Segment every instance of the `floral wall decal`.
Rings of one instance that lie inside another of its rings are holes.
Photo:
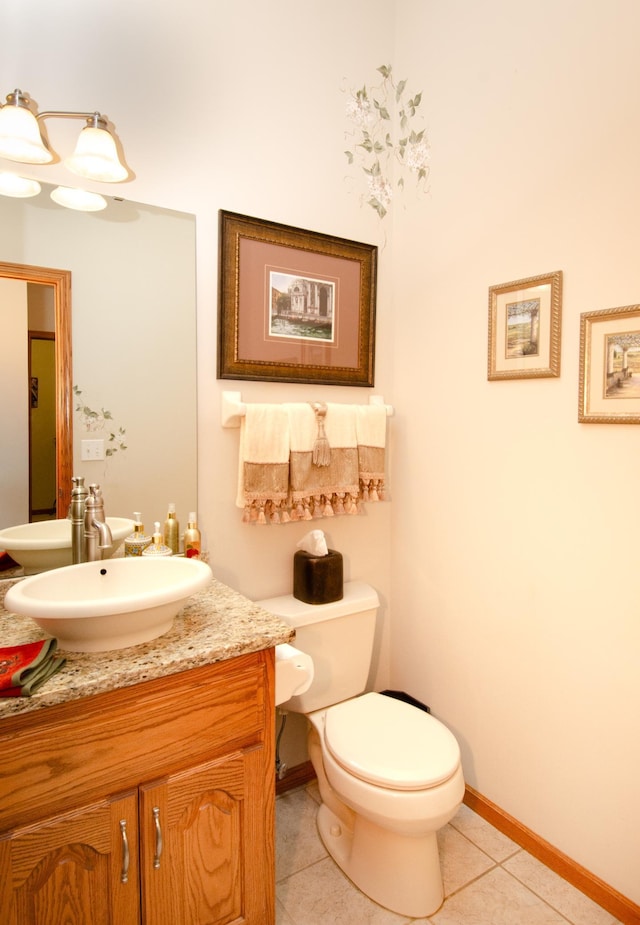
[[[109,434],[105,451],[106,457],[111,457],[119,451],[127,450],[126,437],[126,432],[124,428],[115,426],[111,412],[103,408],[97,411],[90,408],[83,397],[83,392],[78,386],[74,384],[73,391],[76,401],[75,411],[79,414],[82,429],[86,433],[106,430]]]
[[[382,220],[385,216],[396,192],[403,192],[406,178],[410,179],[420,190],[424,191],[429,172],[428,164],[430,153],[425,129],[420,127],[421,116],[418,111],[422,100],[422,92],[410,93],[406,79],[394,82],[391,65],[383,65],[376,69],[382,76],[382,82],[369,86],[365,85],[357,91],[350,90],[346,108],[347,119],[354,125],[347,136],[353,143],[345,152],[349,165],[359,165],[365,175],[367,187],[366,201],[378,214]]]

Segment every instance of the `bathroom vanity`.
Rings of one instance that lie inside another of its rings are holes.
[[[115,652],[92,655],[69,653],[66,665],[31,698],[0,700],[0,922],[10,925],[47,925],[63,921],[69,925],[210,925],[235,922],[250,925],[274,925],[274,645],[291,640],[293,629],[214,579],[211,587],[192,598],[166,635],[150,643]],[[0,636],[5,644],[17,644],[43,637],[31,621],[0,611]]]

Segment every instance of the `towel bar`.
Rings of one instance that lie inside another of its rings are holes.
[[[246,405],[242,400],[242,396],[240,391],[222,391],[222,402],[221,421],[222,427],[239,427],[241,418],[245,416],[246,412]],[[378,395],[370,395],[368,404],[385,405],[387,415],[392,416],[394,412],[393,406],[385,404],[383,397]]]

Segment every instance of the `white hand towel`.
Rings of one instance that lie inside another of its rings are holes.
[[[387,417],[385,405],[362,405],[357,407],[356,422],[360,491],[360,500],[365,501],[385,500],[385,466]]]
[[[286,504],[289,484],[289,419],[285,405],[277,404],[247,404],[246,413],[241,422],[237,506],[244,508],[243,521],[265,523],[269,520],[275,523],[289,520]]]

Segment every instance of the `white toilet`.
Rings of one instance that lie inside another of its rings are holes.
[[[296,628],[295,647],[313,659],[314,677],[309,689],[279,705],[284,710],[306,714],[310,724],[308,745],[310,757],[317,776],[322,803],[318,813],[318,827],[323,843],[340,868],[370,899],[399,914],[416,918],[433,914],[444,900],[436,834],[455,814],[465,793],[459,746],[453,734],[433,716],[398,699],[376,693],[363,693],[369,672],[379,600],[375,590],[363,582],[345,583],[343,600],[328,604],[311,606],[289,595],[256,602],[264,609],[278,616]]]

